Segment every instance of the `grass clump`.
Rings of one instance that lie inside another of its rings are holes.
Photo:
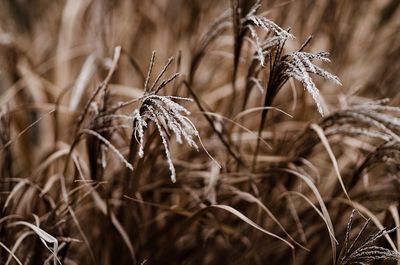
[[[0,9],[0,264],[341,264],[397,264],[399,260],[399,191],[400,145],[398,51],[399,6],[395,0],[366,2],[322,0],[313,6],[306,0],[284,2],[278,1],[80,1],[76,2],[36,0],[30,6],[22,1],[1,1]]]

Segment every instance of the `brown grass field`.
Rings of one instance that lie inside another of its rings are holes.
[[[77,264],[105,265],[120,264],[324,264],[339,265],[400,264],[400,120],[400,0],[388,0],[188,0],[0,0],[0,265]]]

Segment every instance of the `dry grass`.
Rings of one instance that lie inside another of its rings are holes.
[[[399,227],[400,173],[400,62],[400,5],[398,0],[349,1],[345,0],[298,1],[171,1],[85,0],[79,1],[47,0],[21,1],[3,0],[0,6],[0,264],[347,264],[398,264],[400,241]]]

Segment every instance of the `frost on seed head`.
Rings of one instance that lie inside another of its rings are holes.
[[[329,62],[328,53],[324,52],[314,54],[306,52],[299,52],[295,51],[297,52],[292,52],[284,56],[281,63],[284,67],[284,75],[288,78],[292,77],[302,83],[303,86],[312,97],[317,106],[319,112],[323,116],[322,99],[319,92],[316,86],[309,74],[310,73],[315,74],[324,78],[325,79],[332,81],[338,85],[341,85],[339,78],[318,66],[313,63],[313,60],[317,60],[322,61]]]
[[[270,20],[262,16],[256,15],[257,11],[261,5],[257,2],[244,18],[243,23],[244,27],[249,30],[251,39],[250,40],[251,45],[255,48],[257,56],[258,62],[259,60],[261,66],[265,66],[265,52],[269,48],[270,41],[268,40],[265,42],[260,41],[260,39],[255,28],[259,28],[266,33],[273,32],[276,36],[274,40],[279,39],[279,41],[283,41],[287,39],[293,39],[294,37],[287,31],[278,26],[277,24]]]
[[[342,134],[353,136],[358,135],[383,140],[386,142],[392,141],[396,142],[400,142],[400,138],[398,128],[400,125],[400,119],[397,117],[400,112],[400,107],[386,105],[390,102],[386,99],[359,104],[342,109],[327,117],[323,120],[322,125],[325,129],[327,135]],[[333,124],[332,120],[336,121]]]
[[[161,78],[167,71],[168,67],[172,64],[173,58],[171,57],[150,86],[151,73],[155,62],[155,52],[153,52],[151,58],[147,75],[144,85],[144,95],[139,100],[140,102],[138,108],[134,110],[131,116],[133,120],[133,135],[139,146],[138,155],[142,158],[144,155],[144,133],[149,121],[153,121],[161,138],[170,172],[172,182],[176,182],[176,172],[172,160],[168,139],[168,135],[174,135],[177,143],[181,144],[185,142],[191,147],[198,151],[199,148],[195,141],[196,138],[210,158],[219,165],[209,154],[202,144],[198,131],[194,125],[187,116],[191,114],[186,108],[175,101],[193,101],[189,98],[174,96],[164,96],[158,95],[158,92],[178,77],[180,73],[174,73],[171,77],[164,79]]]
[[[141,158],[144,154],[144,131],[147,126],[146,119],[154,122],[160,135],[171,174],[171,179],[174,183],[176,180],[176,175],[174,165],[173,165],[167,137],[170,131],[175,136],[176,142],[181,144],[184,141],[190,146],[197,150],[199,149],[194,139],[199,137],[199,133],[191,121],[185,116],[191,113],[184,107],[173,100],[183,100],[192,101],[188,98],[168,96],[161,96],[153,94],[148,94],[143,97],[140,108],[134,110],[132,115],[134,119],[134,135],[139,145],[139,149],[138,153]]]

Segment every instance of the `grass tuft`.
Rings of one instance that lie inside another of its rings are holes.
[[[0,4],[0,265],[73,264],[304,264],[349,265],[400,264],[399,200],[400,184],[400,83],[399,0],[350,1],[346,0],[249,1],[157,0],[80,1],[46,0],[21,1],[2,0]]]

